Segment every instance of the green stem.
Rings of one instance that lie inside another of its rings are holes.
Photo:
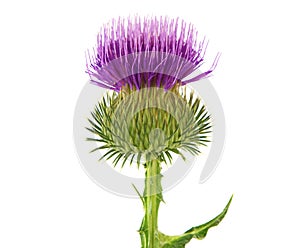
[[[146,171],[145,184],[144,194],[143,199],[145,214],[140,230],[141,241],[142,243],[142,248],[159,248],[158,216],[158,212],[160,203],[163,200],[162,195],[162,190],[161,181],[162,175],[160,174],[161,170],[160,163],[158,160],[153,160],[146,163],[145,166]]]

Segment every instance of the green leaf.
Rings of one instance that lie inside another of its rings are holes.
[[[143,204],[144,205],[145,205],[145,201],[144,198],[138,190],[134,184],[132,184],[132,185],[134,189],[138,195]]]
[[[194,238],[200,240],[204,239],[206,236],[209,229],[215,226],[216,226],[222,221],[226,214],[229,208],[232,201],[233,196],[232,196],[223,211],[216,217],[210,221],[202,225],[194,227],[185,232],[184,234],[176,236],[168,236],[161,233],[159,233],[160,245],[161,248],[184,248],[186,244],[190,242],[190,240]]]

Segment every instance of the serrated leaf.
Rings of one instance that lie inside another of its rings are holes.
[[[216,217],[210,221],[202,225],[194,227],[185,232],[184,234],[176,236],[168,236],[161,233],[160,234],[160,247],[163,248],[184,248],[186,244],[190,242],[193,238],[200,240],[204,239],[206,236],[209,229],[213,227],[218,225],[224,218],[229,208],[232,201],[233,196],[232,196],[223,211]]]

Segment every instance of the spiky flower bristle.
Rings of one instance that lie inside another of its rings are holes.
[[[167,17],[153,18],[146,17],[143,19],[137,17],[133,18],[113,20],[103,27],[99,33],[96,48],[91,52],[87,51],[87,72],[90,76],[92,83],[98,86],[113,90],[118,92],[125,85],[131,88],[139,89],[146,85],[148,87],[152,87],[154,81],[155,86],[162,87],[167,90],[171,89],[177,84],[183,85],[194,82],[211,75],[217,64],[220,54],[217,55],[210,68],[199,73],[195,72],[203,65],[207,44],[205,38],[201,41],[197,40],[197,32],[192,24],[188,24],[182,20],[176,19],[171,19]],[[193,72],[197,73],[194,77],[187,79]]]

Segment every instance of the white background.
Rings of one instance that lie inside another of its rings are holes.
[[[0,169],[0,248],[101,247],[140,247],[137,230],[143,215],[141,203],[137,200],[118,197],[100,189],[85,175],[78,162],[73,145],[72,130],[73,112],[78,95],[86,81],[84,51],[95,44],[97,33],[101,25],[112,17],[142,14],[178,16],[194,23],[201,35],[209,37],[208,59],[221,50],[222,57],[211,81],[219,94],[224,107],[227,123],[227,140],[222,161],[214,176],[204,184],[198,184],[201,167],[195,167],[192,172],[181,184],[165,195],[166,205],[161,207],[159,228],[167,234],[176,234],[210,219],[220,212],[233,192],[235,197],[228,215],[219,226],[210,230],[204,241],[193,240],[187,247],[241,247],[245,248],[262,247],[299,247],[299,208],[300,167],[299,158],[299,125],[299,73],[300,43],[298,25],[300,21],[297,1],[165,1],[160,0],[138,1],[0,1],[0,99],[1,117],[0,140],[1,144]]]

